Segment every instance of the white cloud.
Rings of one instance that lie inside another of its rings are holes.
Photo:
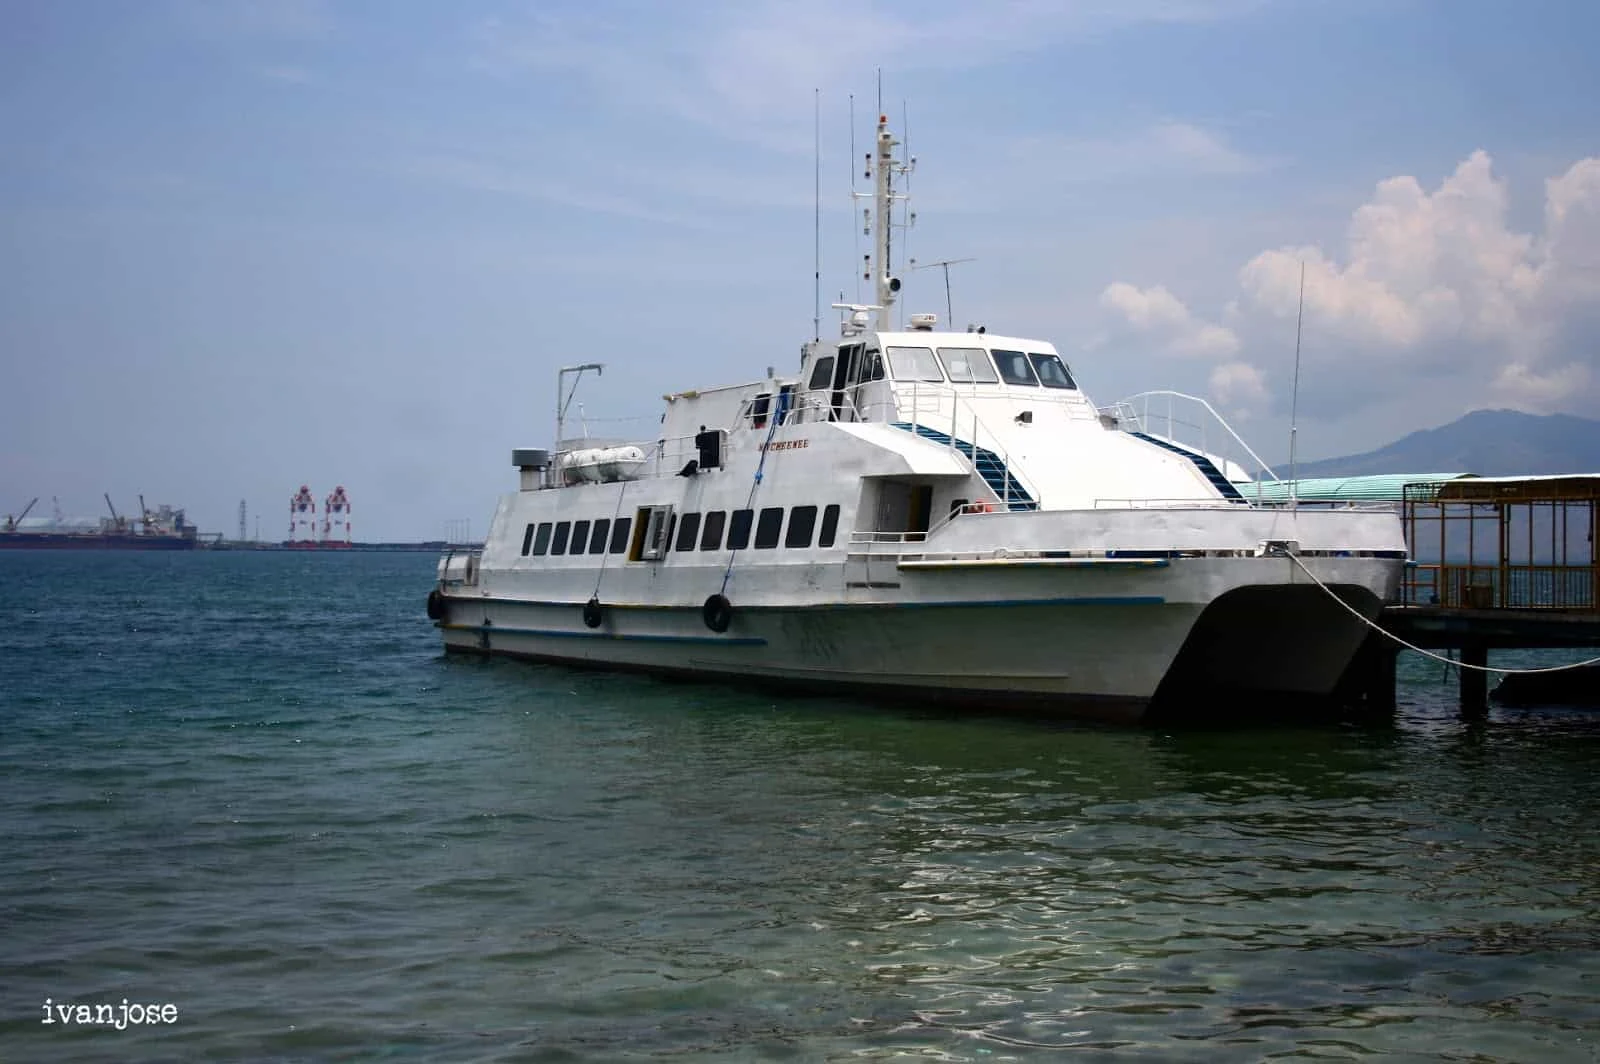
[[[1221,364],[1212,370],[1208,383],[1211,393],[1223,402],[1238,409],[1246,410],[1264,401],[1268,395],[1262,371],[1247,363],[1235,361]]]
[[[1207,325],[1164,287],[1141,289],[1121,283],[1106,288],[1101,304],[1120,322],[1144,335],[1163,337],[1168,351],[1214,357],[1220,364],[1211,381],[1215,393],[1266,400],[1263,381],[1242,371],[1238,354],[1254,355],[1252,362],[1278,361],[1299,309],[1303,268],[1306,366],[1317,367],[1323,403],[1369,402],[1380,393],[1446,394],[1463,408],[1507,405],[1538,412],[1564,410],[1593,413],[1600,376],[1600,158],[1583,159],[1546,183],[1543,232],[1516,232],[1509,224],[1510,190],[1495,174],[1487,152],[1469,154],[1432,192],[1412,175],[1379,181],[1370,200],[1353,211],[1342,256],[1311,246],[1264,250],[1239,271],[1239,296],[1226,307],[1227,340],[1206,334]]]
[[[1200,357],[1229,357],[1239,350],[1238,337],[1228,328],[1196,319],[1184,304],[1162,286],[1143,289],[1120,281],[1107,287],[1100,296],[1101,306],[1119,316],[1122,322],[1135,333],[1156,343],[1167,353]]]

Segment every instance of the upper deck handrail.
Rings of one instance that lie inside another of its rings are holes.
[[[1205,454],[1205,423],[1180,421],[1174,417],[1172,400],[1177,399],[1198,405],[1242,450],[1256,464],[1258,476],[1263,472],[1273,480],[1281,483],[1281,479],[1269,465],[1256,454],[1214,407],[1204,398],[1170,390],[1150,390],[1126,398],[1099,410],[1101,416],[1110,416],[1120,425],[1128,421],[1138,426],[1140,431],[1151,431],[1154,427],[1150,409],[1151,398],[1165,397],[1169,400],[1165,419],[1167,428],[1166,439],[1178,442],[1172,431],[1173,425],[1182,425],[1189,428],[1198,428],[1201,432],[1200,451]],[[1143,400],[1142,413],[1134,404]]]

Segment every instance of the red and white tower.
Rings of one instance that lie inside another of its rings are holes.
[[[316,545],[316,510],[314,498],[307,485],[302,485],[291,499],[290,508],[290,526],[288,542],[290,546],[311,547]]]
[[[329,547],[347,547],[351,545],[351,509],[349,499],[343,486],[337,486],[333,493],[326,498],[322,534],[322,545]]]

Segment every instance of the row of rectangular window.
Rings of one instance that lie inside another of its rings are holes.
[[[618,518],[614,524],[610,519],[533,523],[527,525],[522,546],[522,555],[600,554],[607,552],[620,555],[628,548],[631,518]]]
[[[664,539],[678,551],[738,550],[750,547],[753,527],[755,549],[775,549],[781,540],[786,548],[808,549],[817,530],[818,506],[808,505],[791,508],[786,532],[783,507],[735,510],[730,514],[725,511],[683,513]],[[620,554],[629,550],[630,518],[619,518],[614,523],[606,519],[532,523],[527,525],[522,546],[522,556],[582,554],[586,540],[589,554],[611,553]],[[816,547],[831,548],[836,541],[840,507],[836,503],[824,507]]]

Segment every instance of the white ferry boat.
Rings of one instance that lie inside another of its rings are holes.
[[[556,447],[512,451],[521,485],[500,499],[482,550],[444,555],[427,607],[450,651],[990,707],[1026,704],[1063,713],[1135,721],[1153,712],[1205,715],[1211,694],[1326,695],[1334,689],[1384,601],[1395,594],[1407,551],[1395,513],[1255,504],[1232,481],[1243,475],[1214,449],[1182,442],[1121,406],[1098,410],[1052,343],[974,328],[953,332],[923,313],[890,327],[900,284],[889,272],[889,243],[898,143],[881,116],[872,157],[874,305],[846,306],[838,339],[805,343],[797,373],[671,394],[654,440],[564,440],[561,413],[588,364],[559,371]]]

